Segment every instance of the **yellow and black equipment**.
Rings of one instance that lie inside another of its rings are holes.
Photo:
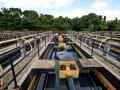
[[[66,79],[68,83],[69,90],[75,90],[74,81],[73,83],[73,78],[78,78],[79,76],[79,70],[77,65],[75,61],[59,61],[59,78],[62,79]]]
[[[70,76],[74,78],[78,78],[79,76],[79,70],[77,65],[75,61],[59,61],[59,78],[66,78]]]

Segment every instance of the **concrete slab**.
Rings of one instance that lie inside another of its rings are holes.
[[[51,60],[45,60],[43,59],[41,60],[37,59],[39,60],[34,60],[34,61],[31,66],[31,69],[35,69],[33,70],[39,69],[40,70],[45,69],[50,70],[51,69],[55,69],[55,61]]]
[[[91,68],[89,67],[93,68],[92,67],[96,68],[99,67],[104,67],[95,60],[93,59],[80,59],[79,61],[82,66],[82,67],[87,68]]]

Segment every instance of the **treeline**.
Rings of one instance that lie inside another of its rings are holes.
[[[0,30],[60,30],[60,31],[64,30],[68,30],[85,31],[120,31],[120,20],[117,20],[117,18],[114,20],[110,21],[106,21],[106,16],[96,15],[95,13],[91,13],[87,15],[85,15],[80,18],[76,17],[76,18],[71,19],[67,17],[63,18],[65,17],[60,16],[57,18],[56,18],[53,16],[48,14],[42,15],[44,14],[38,14],[36,11],[32,10],[28,10],[22,11],[21,9],[17,8],[1,8],[0,13]]]

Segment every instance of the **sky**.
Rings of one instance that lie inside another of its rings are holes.
[[[9,8],[11,7],[20,8],[24,11],[25,10],[34,10],[38,12],[39,13],[46,14],[50,14],[55,16],[56,17],[60,16],[72,18],[76,17],[80,17],[84,15],[86,15],[90,13],[95,13],[99,15],[107,16],[107,20],[113,20],[117,17],[119,20],[120,18],[120,0],[0,0],[0,8],[4,7]]]

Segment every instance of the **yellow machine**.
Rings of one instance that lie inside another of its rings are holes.
[[[75,61],[59,61],[59,67],[60,65],[59,70],[59,78],[68,78],[66,77],[72,76],[74,78],[78,78],[79,76],[79,70],[77,65]]]
[[[66,48],[66,43],[58,43],[58,47],[62,48]]]
[[[64,43],[64,38],[60,35],[58,38],[58,47],[61,48],[66,48],[66,43]]]
[[[64,38],[60,35],[58,38],[58,42],[60,43],[63,43],[64,42]]]

